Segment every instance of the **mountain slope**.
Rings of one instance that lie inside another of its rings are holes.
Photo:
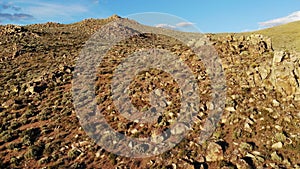
[[[135,77],[129,87],[129,96],[135,106],[141,109],[149,108],[149,96],[154,89],[161,88],[167,95],[166,111],[152,124],[141,124],[137,122],[132,122],[122,116],[113,105],[109,89],[113,71],[132,52],[155,48],[166,50],[190,67],[198,82],[200,102],[199,111],[193,125],[182,123],[183,129],[187,128],[192,129],[181,142],[169,151],[153,157],[136,159],[119,156],[109,152],[94,142],[82,128],[77,115],[82,112],[75,112],[72,94],[73,76],[77,76],[74,69],[76,61],[87,40],[99,29],[105,24],[121,18],[114,16],[104,20],[90,19],[68,25],[53,23],[29,25],[24,27],[9,25],[0,27],[0,168],[102,168],[106,169],[117,168],[184,168],[188,169],[207,168],[299,168],[300,151],[300,116],[299,111],[300,107],[299,66],[299,56],[285,53],[274,54],[269,40],[259,35],[241,36],[220,36],[208,35],[219,55],[226,78],[226,86],[217,86],[222,90],[226,89],[226,107],[219,123],[215,124],[213,118],[205,128],[204,123],[212,109],[220,107],[210,100],[211,87],[209,78],[201,60],[196,58],[189,46],[183,44],[176,39],[158,34],[141,34],[120,42],[107,52],[107,56],[99,67],[99,72],[95,81],[95,93],[97,97],[97,104],[111,127],[117,131],[124,133],[127,137],[142,138],[148,136],[162,142],[169,137],[168,133],[160,137],[154,137],[171,125],[176,118],[182,115],[177,113],[180,108],[180,91],[176,81],[169,74],[156,69],[142,72]],[[169,33],[195,37],[189,44],[200,47],[205,43],[192,34],[168,30]],[[99,134],[100,138],[110,144],[117,140]],[[147,146],[128,144],[140,151],[147,151]],[[202,133],[207,133],[209,139],[203,143],[199,141]],[[216,129],[213,134],[204,130],[216,124]],[[89,127],[98,132],[100,126],[96,123]],[[212,60],[213,75],[219,70]],[[110,33],[114,34],[120,25],[116,24]],[[120,30],[135,32],[134,30],[121,27]],[[89,116],[95,116],[95,112],[89,111]],[[91,118],[91,123],[97,122],[97,118]],[[155,96],[163,95],[159,92],[154,92]],[[192,103],[187,109],[194,109]],[[217,94],[216,98],[225,98]],[[157,28],[152,28],[161,31],[165,31]]]
[[[294,50],[298,52],[300,52],[300,21],[296,21],[298,22],[294,22],[278,26],[254,32],[252,33],[256,33],[264,35],[272,38],[274,49],[283,50],[287,49],[288,50]]]

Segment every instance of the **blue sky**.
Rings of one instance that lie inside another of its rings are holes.
[[[168,20],[165,21],[161,20],[156,23],[151,23],[151,26],[157,26],[157,25],[174,27],[187,26],[195,26],[203,32],[234,32],[249,31],[286,23],[293,21],[300,20],[300,0],[247,0],[243,1],[233,0],[148,0],[79,0],[66,0],[62,1],[54,0],[0,0],[0,24],[22,24],[43,23],[49,21],[63,23],[70,23],[79,21],[88,18],[105,18],[115,14],[125,17],[131,14],[147,12],[159,12],[172,14],[185,19],[187,23],[182,23],[170,25]]]

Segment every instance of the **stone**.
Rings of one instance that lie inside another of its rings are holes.
[[[206,106],[208,110],[213,110],[214,108],[214,104],[212,102],[208,102],[207,101]]]
[[[29,86],[25,92],[28,93],[28,92],[33,94],[34,92],[34,86]]]
[[[177,165],[174,163],[173,162],[172,167],[173,169],[177,169]]]
[[[14,100],[10,99],[12,100],[9,100],[2,104],[3,109],[4,108],[9,108],[10,107],[14,104]]]
[[[190,40],[187,44],[187,46],[192,47],[193,47],[196,41],[197,40],[194,39]],[[177,50],[181,49],[180,48],[179,46],[179,48],[176,46],[173,47],[173,48]],[[174,48],[174,47],[175,47],[176,48]]]
[[[236,162],[236,167],[239,169],[251,169],[252,167],[243,159],[239,159],[237,163]]]
[[[275,125],[275,128],[280,131],[282,131],[283,127],[278,125]]]
[[[233,107],[226,107],[225,110],[231,112],[235,112],[237,110]]]
[[[199,40],[195,43],[195,47],[198,48],[206,44],[205,41],[200,39],[201,40]]]
[[[222,147],[219,144],[212,142],[211,141],[208,145],[206,155],[205,157],[207,162],[213,162],[220,161],[224,159]]]
[[[257,70],[259,73],[262,79],[263,80],[264,80],[268,77],[271,72],[270,67],[265,66],[261,66],[257,68]]]
[[[299,64],[297,60],[300,58],[296,56],[292,56],[288,53],[283,51],[275,51],[274,53],[273,60],[272,71],[270,78],[269,78],[264,82],[270,81],[274,88],[285,96],[290,96],[294,97],[295,100],[299,100],[299,97],[297,96],[299,88]]]
[[[18,93],[20,90],[20,86],[13,86],[12,89],[13,92]]]
[[[249,123],[245,123],[244,128],[244,130],[250,133],[252,133],[253,130],[252,129]]]
[[[171,134],[173,135],[177,135],[184,134],[188,129],[188,128],[185,124],[181,123],[177,123],[179,124],[174,124],[176,125],[172,128],[171,129]]]
[[[281,162],[283,160],[282,157],[281,157],[276,153],[278,152],[273,152],[271,155],[271,160],[278,162]]]
[[[162,90],[157,89],[154,91],[155,95],[160,96],[162,96]]]
[[[284,57],[284,52],[282,51],[275,51],[274,54],[273,61],[276,63],[282,62],[282,61]]]
[[[162,143],[166,138],[162,135],[158,133],[154,132],[151,136],[151,141],[157,143]]]
[[[283,162],[289,169],[291,166],[291,164],[288,159],[284,159]]]
[[[300,101],[300,94],[295,94],[294,99],[296,101]]]
[[[272,102],[273,104],[273,106],[278,107],[280,106],[280,103],[278,101],[274,99]]]
[[[134,151],[140,153],[144,153],[148,151],[149,149],[149,145],[147,144],[139,144],[133,147],[133,149]]]
[[[134,134],[138,133],[138,130],[136,129],[134,129],[130,131],[133,135]]]
[[[247,151],[252,151],[253,150],[253,146],[252,145],[245,142],[242,142],[239,147],[240,147],[240,150],[244,151],[242,150]]]
[[[282,142],[278,142],[272,145],[273,150],[274,149],[281,149],[283,147],[283,143]]]
[[[275,164],[277,163],[269,163],[268,167],[269,165],[270,167],[276,169],[274,168],[279,169],[279,167]]]
[[[260,163],[264,163],[265,162],[265,158],[261,156],[255,156],[256,160],[260,162]]]
[[[192,163],[185,162],[182,167],[185,169],[194,169],[194,165],[190,164]]]
[[[285,134],[281,133],[276,133],[275,136],[276,141],[283,142],[285,142],[287,138],[286,138]]]
[[[271,38],[266,38],[268,39],[265,39],[266,44],[268,49],[272,49],[271,50],[273,49],[272,40]]]

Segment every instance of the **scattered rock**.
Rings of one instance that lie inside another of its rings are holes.
[[[244,142],[242,142],[239,147],[240,147],[240,151],[245,151],[249,152],[253,150],[253,146],[251,144]]]
[[[184,134],[188,129],[188,128],[185,124],[181,123],[179,123],[175,125],[171,130],[171,134],[173,135],[177,135]]]
[[[15,103],[13,99],[11,99],[7,101],[2,104],[2,107],[5,108],[9,108],[10,107]]]
[[[213,142],[209,142],[208,145],[206,154],[205,159],[206,157],[206,161],[210,162],[214,162],[223,160],[224,159],[222,147],[218,144]]]
[[[273,106],[278,107],[280,106],[280,103],[276,100],[275,99],[271,102],[273,102]]]
[[[282,157],[277,154],[277,152],[273,152],[271,155],[271,158],[273,161],[280,162],[283,160]]]
[[[236,167],[239,169],[252,169],[252,167],[243,159],[239,159],[237,163],[236,162]]]
[[[138,152],[139,153],[144,153],[148,151],[149,149],[149,145],[147,144],[139,144],[133,147],[134,151]]]
[[[244,130],[250,133],[252,133],[253,130],[252,129],[250,124],[246,122],[244,125]]]
[[[276,63],[282,62],[285,56],[285,52],[281,51],[276,51],[275,50],[274,55],[273,61]]]
[[[279,142],[272,145],[273,150],[274,149],[281,149],[283,146],[282,142]]]
[[[226,107],[225,110],[231,112],[235,112],[237,110],[233,107]]]
[[[285,135],[286,134],[280,133],[276,133],[275,136],[275,140],[281,142],[285,142],[287,138]]]

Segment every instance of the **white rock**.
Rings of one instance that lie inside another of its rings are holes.
[[[138,130],[136,129],[132,129],[134,130],[131,130],[132,135],[133,134],[138,133]]]
[[[176,124],[172,129],[171,127],[171,134],[175,135],[184,134],[188,129],[188,127],[182,123],[180,123]]]
[[[274,152],[271,154],[271,158],[274,162],[275,161],[281,162],[282,160],[282,158],[276,153],[278,152]]]
[[[263,108],[270,113],[273,113],[275,111],[273,109],[269,108]]]
[[[284,52],[282,51],[278,51],[280,52],[276,51],[274,54],[273,61],[276,63],[278,63],[282,61],[284,57]]]
[[[250,98],[249,101],[249,103],[253,103],[255,100],[252,98]]]
[[[278,125],[275,125],[275,128],[280,131],[282,131],[283,127]]]
[[[274,99],[272,102],[273,104],[273,106],[278,107],[280,106],[280,103],[278,101]]]
[[[99,158],[101,154],[101,151],[97,151],[95,155],[96,155],[97,158]]]
[[[231,112],[235,112],[237,110],[233,107],[226,107],[225,110]]]
[[[224,159],[222,147],[219,145],[213,142],[210,142],[208,145],[207,149],[206,160],[207,162],[211,162],[220,161]]]
[[[212,102],[208,102],[207,101],[206,106],[208,110],[213,110],[214,108],[214,104]]]
[[[253,130],[252,129],[250,125],[248,124],[250,123],[245,123],[244,127],[245,131],[246,131],[250,133],[252,133]]]
[[[283,143],[281,142],[279,142],[272,145],[273,150],[274,149],[281,149],[283,147]]]
[[[156,95],[158,96],[162,96],[162,90],[156,89],[155,92]]]

